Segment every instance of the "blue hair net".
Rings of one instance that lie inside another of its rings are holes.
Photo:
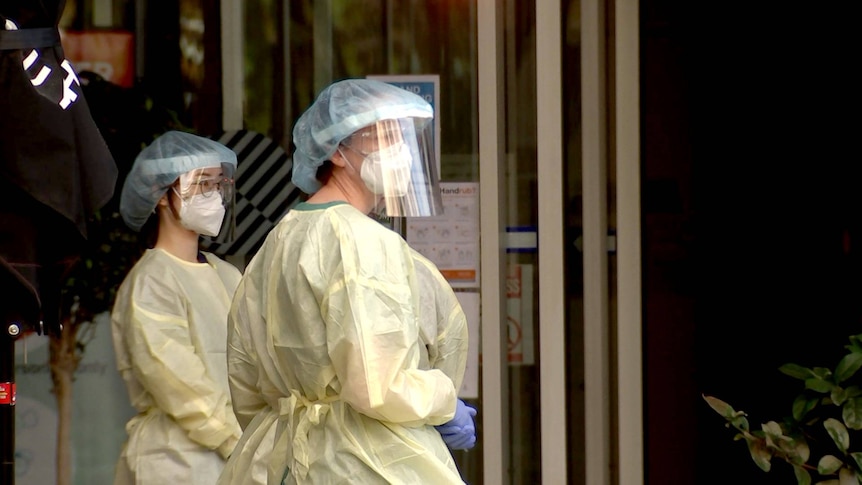
[[[293,129],[293,142],[296,147],[293,157],[293,169],[292,180],[295,185],[308,194],[314,194],[322,186],[316,177],[317,168],[332,156],[341,142],[359,129],[369,126],[381,120],[413,117],[429,119],[433,117],[433,110],[429,103],[417,95],[401,88],[381,81],[365,79],[348,79],[333,83],[322,91],[312,105],[301,116]]]
[[[237,158],[235,152],[223,145],[210,139],[188,133],[177,131],[170,131],[161,135],[139,153],[123,185],[120,202],[120,212],[126,224],[138,232],[153,212],[158,202],[172,184],[183,174],[196,169],[221,166],[226,177],[232,178],[237,166]]]

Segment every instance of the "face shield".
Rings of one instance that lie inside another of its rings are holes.
[[[195,169],[180,175],[174,189],[181,200],[180,221],[184,226],[201,234],[215,237],[221,232],[222,226],[227,226],[225,232],[228,239],[232,239],[235,228],[235,196],[233,174],[233,166],[222,164],[218,166]]]
[[[430,118],[406,118],[381,120],[358,131],[342,142],[342,146],[360,155],[364,159],[360,168],[360,176],[370,190],[378,196],[371,212],[392,217],[418,217],[438,215],[442,213],[442,206],[434,148],[432,141],[433,125]]]

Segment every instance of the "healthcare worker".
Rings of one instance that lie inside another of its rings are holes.
[[[466,319],[450,287],[432,264],[408,246],[402,237],[367,216],[373,212],[404,217],[439,214],[441,203],[431,140],[433,112],[429,104],[414,94],[379,81],[347,79],[328,86],[298,121],[294,129],[293,183],[312,197],[295,207],[277,224],[248,266],[236,294],[229,318],[228,368],[233,407],[245,431],[222,476],[220,484],[364,483],[415,484],[463,483],[448,447],[470,449],[475,443],[474,410],[456,398],[466,365],[467,339]]]
[[[174,130],[158,137],[138,155],[121,191],[120,212],[128,226],[136,231],[153,231],[154,246],[146,250],[119,287],[112,313],[112,333],[118,369],[125,382],[131,403],[139,413],[126,424],[128,437],[116,467],[114,484],[214,484],[242,432],[232,411],[227,380],[226,347],[228,310],[241,275],[234,266],[199,248],[200,235],[216,236],[220,231],[227,207],[233,199],[232,180],[237,164],[234,152],[213,140]]]

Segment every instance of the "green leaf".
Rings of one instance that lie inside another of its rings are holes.
[[[750,454],[755,464],[765,472],[769,472],[771,468],[771,464],[770,461],[772,457],[772,453],[765,445],[762,441],[749,439],[747,441]]]
[[[862,334],[858,335],[852,336],[849,336],[850,344],[844,347],[851,352],[862,352]]]
[[[749,423],[747,419],[744,414],[737,412],[737,416],[732,418],[728,419],[728,424],[732,425],[736,429],[740,430],[749,431]]]
[[[830,394],[831,399],[836,406],[840,406],[844,403],[847,398],[846,391],[840,387],[836,385],[832,390]]]
[[[815,376],[824,379],[830,379],[833,374],[831,369],[823,367],[814,367],[812,370]]]
[[[854,352],[845,356],[839,363],[835,371],[835,382],[840,383],[853,376],[862,366],[862,353]]]
[[[858,386],[854,385],[849,387],[846,390],[847,396],[848,398],[852,398],[862,396],[862,389]]]
[[[830,418],[824,421],[824,426],[836,445],[842,453],[846,453],[849,447],[849,435],[847,429],[843,423],[834,418]]]
[[[788,363],[781,366],[778,370],[783,373],[791,377],[803,380],[816,376],[812,370],[802,366],[795,364]]]
[[[831,455],[824,455],[820,460],[817,466],[818,473],[822,475],[831,475],[835,473],[843,466],[843,462],[835,456]]]
[[[800,436],[799,438],[789,438],[785,437],[781,442],[781,448],[787,456],[788,461],[792,464],[797,465],[803,465],[810,459],[810,449],[804,438]]]
[[[807,412],[806,408],[808,401],[807,397],[804,395],[798,395],[795,399],[792,405],[792,416],[795,421],[802,421],[802,420]]]
[[[801,422],[809,412],[813,410],[818,404],[820,398],[810,398],[803,394],[797,396],[792,406],[792,416],[797,422]]]
[[[848,400],[844,405],[842,411],[842,417],[847,426],[851,429],[856,430],[862,430],[862,398],[854,398]]]
[[[850,468],[845,466],[839,470],[839,483],[842,485],[857,485],[857,475],[855,471]]]
[[[816,392],[827,393],[831,391],[834,386],[833,383],[821,378],[811,378],[805,380],[805,388],[812,390]]]
[[[849,454],[854,460],[858,469],[862,471],[862,452],[854,452]]]
[[[776,421],[770,421],[761,425],[762,429],[768,438],[777,439],[784,435],[780,426]]]
[[[715,410],[718,414],[727,419],[732,418],[736,416],[736,411],[727,403],[717,398],[711,396],[703,395],[703,397],[713,410]]]
[[[797,480],[797,485],[811,485],[811,478],[809,472],[801,466],[795,465],[793,467],[795,476]]]

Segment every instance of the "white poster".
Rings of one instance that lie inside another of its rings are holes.
[[[415,249],[434,263],[453,288],[479,288],[479,206],[478,183],[464,182],[447,182],[440,184],[443,208],[443,214],[439,216],[415,218],[407,218],[406,227],[406,241]]]

